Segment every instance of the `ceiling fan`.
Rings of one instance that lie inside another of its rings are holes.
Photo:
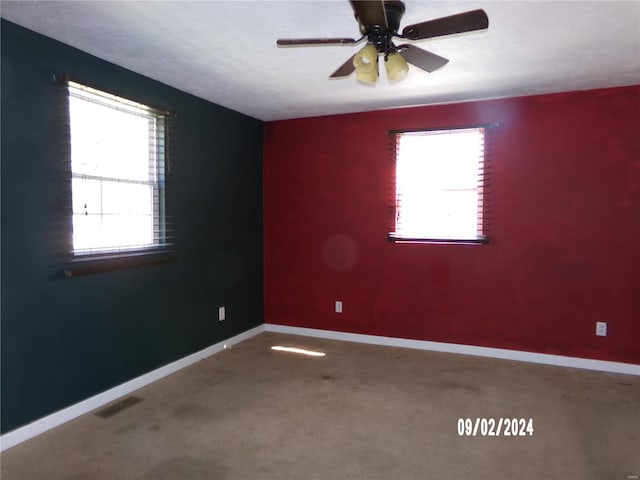
[[[388,77],[393,81],[402,80],[408,71],[407,62],[427,72],[432,72],[444,66],[450,60],[410,44],[394,45],[393,37],[412,41],[486,29],[489,23],[486,13],[481,9],[474,10],[410,25],[403,28],[402,33],[398,33],[400,22],[405,11],[404,2],[397,0],[350,0],[362,36],[358,39],[348,38],[311,38],[277,39],[277,45],[281,47],[298,46],[358,44],[366,38],[367,44],[331,74],[329,78],[344,78],[356,71],[358,80],[368,83],[375,83],[378,78],[378,57],[383,54]]]

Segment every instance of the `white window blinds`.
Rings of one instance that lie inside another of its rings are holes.
[[[464,128],[400,132],[391,132],[392,150],[395,162],[395,181],[394,230],[389,235],[389,239],[395,241],[414,241],[452,243],[486,243],[486,194],[485,127]]]
[[[172,233],[166,212],[166,196],[168,113],[104,92],[68,80],[68,93],[70,148],[72,224],[72,254],[77,255],[100,254],[121,254],[169,247],[172,243]]]

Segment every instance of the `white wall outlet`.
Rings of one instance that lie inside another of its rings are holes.
[[[606,336],[607,334],[607,323],[605,322],[596,322],[596,335],[599,336]]]
[[[343,312],[343,308],[342,301],[335,301],[335,312],[337,313],[341,313]]]
[[[221,321],[225,320],[226,315],[226,311],[224,306],[220,307],[219,308],[218,315],[219,321]]]

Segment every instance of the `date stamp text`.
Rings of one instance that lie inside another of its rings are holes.
[[[457,424],[457,432],[459,436],[533,436],[534,430],[532,418],[492,418],[476,417],[475,419],[471,418],[459,418]]]

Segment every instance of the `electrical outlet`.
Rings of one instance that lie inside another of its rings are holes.
[[[225,307],[223,306],[221,307],[219,307],[218,318],[219,316],[219,321],[221,321],[225,320],[226,314]]]
[[[335,304],[335,312],[337,313],[341,313],[343,312],[343,308],[342,301],[336,301]]]
[[[607,334],[607,323],[605,322],[596,322],[596,335],[599,336],[606,336]]]

